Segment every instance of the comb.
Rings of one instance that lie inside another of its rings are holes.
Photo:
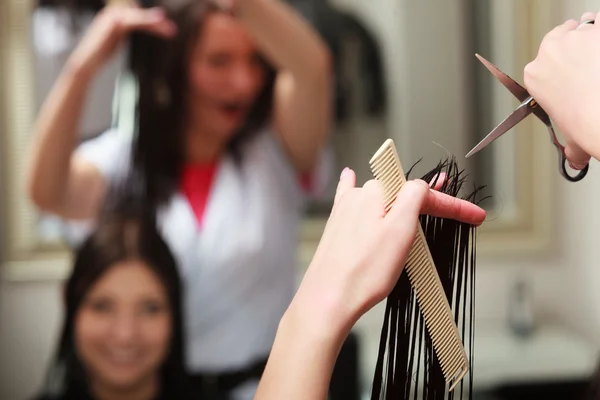
[[[469,362],[450,307],[434,263],[421,226],[419,223],[415,241],[408,256],[405,268],[411,285],[413,289],[435,352],[440,363],[443,374],[450,391],[463,379],[469,369]],[[387,139],[374,155],[369,162],[372,173],[376,180],[382,183],[385,195],[385,212],[387,213],[395,201],[399,191],[406,181],[405,174],[402,168],[393,139]]]

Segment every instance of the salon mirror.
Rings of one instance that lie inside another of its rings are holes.
[[[518,81],[522,81],[522,69],[534,56],[543,35],[557,23],[554,17],[558,2],[537,0],[456,0],[448,1],[328,0],[287,0],[319,26],[334,51],[336,66],[336,120],[332,143],[337,159],[336,172],[348,165],[356,170],[360,185],[371,177],[367,161],[387,137],[395,139],[405,169],[421,159],[412,176],[418,176],[448,155],[454,155],[478,185],[488,185],[486,194],[493,197],[483,204],[489,213],[488,221],[479,229],[478,254],[482,256],[504,252],[540,252],[552,245],[547,231],[552,223],[552,186],[559,177],[553,148],[542,125],[534,119],[528,119],[473,158],[465,159],[464,155],[516,106],[514,99],[475,58],[475,52],[481,53]],[[7,263],[2,273],[11,279],[31,279],[64,276],[68,257],[60,239],[61,233],[56,221],[41,216],[26,198],[23,185],[27,146],[32,123],[51,82],[48,78],[60,66],[39,62],[40,51],[64,51],[36,36],[33,28],[34,0],[1,0],[0,5],[0,89],[1,169],[2,173],[4,252]],[[324,228],[336,182],[335,175],[329,192],[309,206],[301,233],[300,256],[303,265],[307,265]],[[100,103],[88,106],[95,111],[95,120],[89,120],[83,136],[98,133],[117,113],[109,113],[115,83],[103,81],[101,76],[95,90],[102,93]],[[135,93],[130,86],[120,94],[122,103],[127,104]],[[121,123],[131,123],[124,114]],[[108,68],[118,68],[120,60]]]

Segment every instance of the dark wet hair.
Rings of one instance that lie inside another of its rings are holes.
[[[168,16],[178,26],[178,33],[175,39],[164,39],[140,32],[135,33],[131,36],[129,66],[138,83],[138,100],[135,115],[137,130],[132,152],[133,167],[146,179],[147,200],[156,205],[165,204],[177,190],[184,161],[184,147],[185,123],[187,112],[188,66],[190,62],[191,49],[202,29],[203,21],[209,12],[219,12],[212,2],[205,0],[158,0],[146,2],[145,6],[160,6],[165,10]],[[263,61],[267,73],[265,84],[257,99],[252,107],[246,122],[232,138],[226,147],[238,162],[241,156],[240,147],[265,124],[271,113],[275,74],[275,70]]]
[[[108,208],[98,220],[98,226],[76,251],[73,269],[67,282],[64,294],[65,315],[57,351],[48,373],[43,393],[39,398],[47,400],[68,399],[87,399],[92,397],[88,387],[85,369],[77,354],[74,335],[74,327],[76,315],[82,303],[92,287],[101,277],[117,263],[134,259],[143,261],[165,287],[171,314],[171,333],[170,348],[160,371],[163,395],[170,399],[191,399],[191,393],[184,365],[184,340],[181,299],[182,295],[182,288],[175,260],[169,248],[157,230],[154,214],[139,202],[121,199],[117,203],[113,201],[108,203]]]
[[[402,273],[395,287],[387,298],[385,315],[380,338],[379,348],[370,400],[406,400],[410,399],[445,400],[473,398],[473,366],[469,370],[468,375],[452,392],[448,391],[438,355],[434,350],[430,334],[425,325],[416,296],[407,273]],[[472,361],[474,351],[474,337],[476,253],[476,226],[450,219],[421,215],[419,221],[462,340],[468,356]],[[437,181],[443,171],[448,177],[439,191],[457,198],[467,178],[463,171],[459,169],[455,157],[443,161],[421,178],[426,182]],[[484,199],[476,199],[482,187],[474,187],[473,191],[467,194],[463,199],[476,203]]]

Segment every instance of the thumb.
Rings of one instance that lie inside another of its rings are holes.
[[[338,184],[334,200],[334,205],[337,204],[342,195],[349,189],[354,188],[356,183],[356,176],[355,172],[351,169],[346,167],[342,172]]]
[[[401,189],[398,194],[394,204],[385,218],[392,224],[402,224],[403,221],[407,221],[413,218],[415,223],[420,214],[422,208],[426,200],[429,193],[430,187],[427,183],[421,180],[412,180],[406,182]]]

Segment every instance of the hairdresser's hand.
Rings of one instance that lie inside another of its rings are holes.
[[[390,293],[397,281],[416,235],[419,214],[423,212],[479,225],[485,218],[485,211],[472,204],[436,192],[423,181],[410,181],[403,186],[392,209],[385,216],[383,189],[377,181],[370,181],[362,188],[355,188],[356,177],[353,171],[346,169],[340,178],[331,215],[312,262],[294,299],[281,320],[268,362],[255,397],[256,400],[287,399],[293,400],[326,399],[330,378],[341,347],[351,328],[360,316]],[[435,188],[441,186],[442,180],[430,184]]]
[[[354,187],[356,178],[353,171],[346,169],[340,178],[331,215],[315,255],[294,301],[296,306],[309,311],[307,315],[341,335],[345,335],[358,318],[390,293],[397,281],[416,235],[419,215],[423,213],[478,225],[485,219],[486,212],[472,203],[443,194],[430,188],[428,184],[420,180],[408,181],[399,192],[396,202],[386,216],[384,212],[384,194],[380,183],[374,180],[368,182],[361,188]],[[439,181],[432,186],[439,186]]]
[[[212,0],[211,2],[221,10],[228,13],[235,14],[237,10],[238,0]]]
[[[168,19],[160,8],[145,9],[132,5],[118,5],[109,5],[99,12],[83,39],[73,53],[70,59],[71,65],[88,73],[93,74],[110,58],[121,43],[131,31],[143,31],[160,37],[169,38],[176,34],[176,25]]]
[[[546,35],[541,44],[536,59],[525,67],[524,82],[529,92],[549,114],[565,137],[567,158],[574,168],[581,169],[590,161],[590,155],[596,158],[600,157],[600,125],[596,116],[600,107],[600,21],[594,13],[585,13],[581,19],[598,19],[596,25],[585,25],[577,29],[580,21],[570,20],[557,27]]]

